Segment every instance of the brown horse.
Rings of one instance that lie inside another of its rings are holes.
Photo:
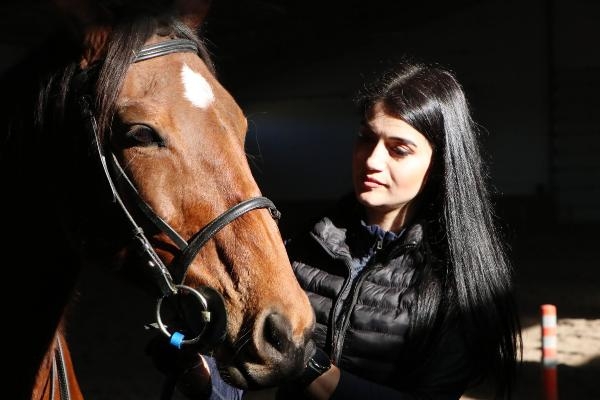
[[[15,288],[4,291],[5,325],[13,332],[18,349],[2,362],[17,376],[11,380],[11,399],[82,399],[67,346],[69,307],[80,269],[92,265],[117,269],[156,296],[157,332],[176,349],[192,353],[210,350],[227,380],[243,389],[272,386],[298,372],[306,360],[313,315],[305,294],[295,280],[276,224],[277,210],[260,192],[248,166],[243,144],[247,122],[238,104],[218,82],[204,46],[196,34],[208,7],[207,2],[185,1],[165,5],[163,1],[134,1],[80,2],[64,0],[59,2],[75,20],[75,40],[61,34],[57,46],[45,45],[4,78],[3,95],[12,97],[3,111],[4,132],[1,155],[3,230],[2,252],[20,260],[16,266],[3,265],[4,282]]]

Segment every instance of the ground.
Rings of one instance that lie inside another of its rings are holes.
[[[557,382],[558,400],[600,400],[600,267],[595,247],[598,237],[598,226],[555,225],[533,230],[522,228],[515,232],[513,253],[518,283],[518,300],[523,328],[523,357],[516,394],[516,400],[549,400],[542,389],[541,346],[541,304],[554,304],[557,308],[557,345],[558,351]],[[475,391],[462,399],[483,399],[490,398]]]

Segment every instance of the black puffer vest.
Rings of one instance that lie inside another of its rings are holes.
[[[366,249],[373,245],[374,237],[361,235],[360,223],[357,214],[351,213],[354,217],[339,217],[325,218],[318,222],[308,235],[288,241],[287,248],[296,276],[309,298],[316,315],[316,326],[314,337],[317,344],[331,355],[333,362],[342,369],[373,381],[396,387],[396,375],[400,372],[411,310],[415,301],[415,279],[418,272],[417,266],[423,258],[422,252],[423,230],[420,224],[411,225],[397,240],[380,247],[354,279],[350,278],[354,267],[364,255]]]

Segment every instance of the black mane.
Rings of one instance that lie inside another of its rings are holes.
[[[206,64],[212,68],[207,51],[195,34],[182,23],[167,15],[147,17],[124,17],[114,28],[108,44],[106,60],[83,71],[78,67],[82,49],[67,30],[59,30],[20,62],[2,74],[0,83],[5,102],[0,112],[0,171],[3,188],[0,204],[2,208],[5,237],[2,242],[3,253],[7,259],[18,260],[13,264],[3,266],[3,281],[14,288],[3,292],[2,300],[7,312],[5,320],[21,346],[4,360],[16,371],[13,398],[29,398],[39,364],[52,341],[60,320],[73,296],[89,235],[101,232],[106,233],[113,245],[121,240],[118,225],[106,217],[110,212],[98,206],[98,199],[110,197],[105,187],[98,189],[98,181],[103,179],[97,168],[98,162],[92,151],[92,143],[82,124],[78,98],[83,92],[91,97],[104,141],[109,138],[113,106],[133,55],[154,32],[166,37],[196,39]]]

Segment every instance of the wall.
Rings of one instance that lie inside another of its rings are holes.
[[[350,186],[348,156],[357,121],[351,100],[366,75],[375,72],[405,53],[452,68],[465,87],[477,122],[484,128],[483,141],[491,162],[491,176],[501,201],[515,218],[538,222],[545,219],[567,223],[600,222],[600,130],[595,117],[600,105],[600,56],[597,49],[600,2],[588,0],[467,0],[419,3],[392,0],[354,1],[248,1],[216,0],[204,30],[223,81],[244,107],[250,123],[248,146],[257,179],[267,194],[279,201],[331,201]],[[1,49],[0,73],[31,53],[52,31],[59,20],[44,0],[25,2],[9,1],[0,6]]]
[[[392,15],[384,8],[368,16],[373,20],[380,18],[384,23],[355,31],[356,24],[321,33],[319,38],[308,45],[290,43],[291,51],[273,55],[273,60],[296,53],[295,61],[285,63],[263,75],[246,76],[246,83],[237,83],[230,88],[246,109],[250,123],[248,152],[253,154],[257,178],[268,195],[285,201],[330,200],[349,187],[349,152],[356,124],[351,99],[363,80],[363,76],[378,70],[405,54],[444,65],[454,70],[465,87],[476,120],[483,128],[483,142],[491,163],[491,176],[499,195],[517,216],[538,219],[550,218],[563,222],[600,221],[599,162],[597,156],[599,136],[592,117],[598,85],[598,56],[594,51],[594,21],[598,21],[599,7],[593,1],[530,1],[493,1],[463,2],[461,6],[440,15],[424,16],[418,24],[419,15]]]

